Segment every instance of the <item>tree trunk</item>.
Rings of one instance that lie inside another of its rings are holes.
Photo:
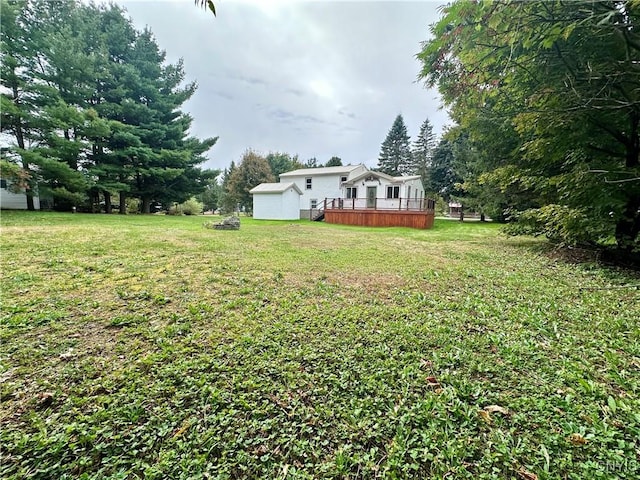
[[[110,214],[112,213],[112,208],[111,195],[109,191],[104,190],[103,193],[105,201],[105,213]]]
[[[127,213],[126,208],[126,195],[124,191],[120,191],[119,194],[119,214],[125,214]]]
[[[481,213],[480,216],[480,221],[482,222],[486,222],[486,218],[484,213]]]
[[[142,212],[143,214],[147,214],[151,213],[150,210],[150,206],[151,202],[150,198],[146,197],[142,197]]]
[[[462,222],[464,221],[464,207],[461,205],[459,212],[459,221]]]
[[[33,191],[31,188],[27,188],[25,191],[27,206],[27,210],[30,211],[35,211],[35,205],[33,195]],[[27,163],[23,161],[23,169],[28,172],[29,172],[29,167]]]
[[[625,164],[627,168],[632,168],[637,167],[640,163],[640,136],[639,132],[640,122],[640,115],[637,113],[632,113],[630,121],[630,132],[626,146],[626,160]]]
[[[99,212],[100,208],[99,203],[100,205],[100,195],[98,190],[91,189],[89,193],[90,200],[91,206],[91,213],[95,213]]]
[[[635,195],[629,199],[626,206],[622,217],[617,223],[615,233],[615,237],[619,248],[629,252],[633,249],[635,242],[640,232],[640,195]]]
[[[78,165],[77,158],[69,158],[68,157],[67,162],[70,168],[74,170],[78,170]],[[72,142],[71,141],[71,136],[68,129],[64,129],[63,133],[65,140]]]
[[[615,235],[618,247],[622,250],[629,252],[633,249],[637,238],[640,233],[640,191],[636,187],[631,193],[621,217],[616,226]],[[626,159],[625,166],[628,168],[634,168],[638,166],[640,162],[640,136],[639,132],[640,122],[640,115],[634,112],[631,116],[630,121],[630,133],[626,145]]]

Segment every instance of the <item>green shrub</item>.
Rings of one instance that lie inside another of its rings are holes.
[[[136,198],[127,198],[126,201],[126,210],[127,214],[135,214],[140,213],[140,207],[141,203],[140,199]]]
[[[188,200],[180,204],[174,205],[170,207],[167,213],[170,215],[197,215],[202,213],[204,207],[203,203],[199,202],[194,196]]]
[[[555,204],[550,204],[537,209],[524,210],[511,218],[516,221],[505,226],[506,233],[513,235],[525,235],[544,236],[554,242],[564,245],[585,245],[602,236],[600,232],[595,231],[593,221],[588,211]]]
[[[181,207],[183,215],[197,215],[202,213],[204,207],[203,203],[199,202],[195,197],[193,197],[178,206]]]

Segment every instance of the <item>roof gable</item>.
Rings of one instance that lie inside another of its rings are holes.
[[[376,180],[380,180],[381,179],[391,183],[394,181],[394,177],[381,172],[367,170],[353,178],[344,183],[350,184],[364,179],[365,180],[371,177]]]
[[[394,180],[397,181],[406,181],[417,180],[421,180],[421,176],[419,175],[413,175],[409,176],[402,176],[394,177]]]
[[[282,193],[289,189],[289,188],[293,188],[298,194],[302,195],[302,192],[296,184],[292,182],[288,182],[286,183],[263,183],[255,187],[248,192],[251,194],[273,194]]]
[[[366,171],[348,180],[345,184],[353,184],[358,181],[365,180],[365,181],[371,177],[371,179],[380,181],[381,180],[387,183],[392,183],[396,184],[403,183],[407,181],[416,180],[421,179],[421,176],[417,175],[411,176],[402,176],[394,177],[379,171]]]

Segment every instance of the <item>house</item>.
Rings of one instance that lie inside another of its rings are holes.
[[[461,216],[460,215],[462,210],[462,204],[458,202],[450,202],[448,203],[449,211],[449,217],[453,217],[457,218]]]
[[[15,193],[10,191],[9,188],[10,184],[8,180],[4,179],[0,179],[0,209],[16,209],[27,210],[27,195],[23,192]],[[33,200],[35,209],[40,210],[40,200],[38,196],[34,194]]]
[[[344,191],[344,198],[353,202],[362,203],[363,198],[365,208],[393,210],[404,208],[400,201],[405,201],[404,207],[416,205],[424,198],[424,188],[420,176],[407,176],[393,177],[384,173],[367,170],[343,183]]]
[[[363,165],[349,165],[342,166],[300,169],[284,173],[280,175],[280,182],[294,182],[302,192],[300,199],[300,209],[299,218],[310,218],[313,212],[317,212],[318,207],[325,198],[335,198],[342,197],[344,191],[343,187],[343,183],[356,176],[369,170]]]
[[[302,192],[294,182],[287,182],[285,183],[264,183],[257,186],[249,191],[253,196],[253,217],[257,219],[292,220],[300,218],[300,199]]]
[[[328,223],[335,223],[366,226],[401,226],[424,229],[429,228],[433,225],[435,213],[435,202],[425,197],[424,187],[420,176],[402,176],[394,177],[381,172],[367,171],[345,181],[343,185],[344,192],[342,198],[336,199],[326,199],[321,214]]]
[[[337,223],[368,226],[406,226],[416,228],[429,228],[433,225],[435,202],[426,198],[423,185],[420,176],[402,176],[394,177],[381,172],[371,171],[363,165],[301,169],[281,174],[279,184],[261,184],[250,192],[254,194],[254,218],[282,218],[283,202],[268,196],[267,191],[285,192],[292,183],[300,193],[297,204],[299,209],[298,218],[306,218],[317,221],[324,220],[329,223]],[[294,198],[288,206],[293,210]]]

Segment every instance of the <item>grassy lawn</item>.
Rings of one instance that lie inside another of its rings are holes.
[[[305,222],[267,222],[243,218],[240,232],[203,229],[204,217],[129,216],[2,212],[2,311],[0,337],[2,478],[151,478],[301,478],[638,479],[640,473],[640,295],[638,275],[590,263],[570,264],[550,254],[541,240],[501,237],[496,225],[438,220],[433,230],[370,229]]]

